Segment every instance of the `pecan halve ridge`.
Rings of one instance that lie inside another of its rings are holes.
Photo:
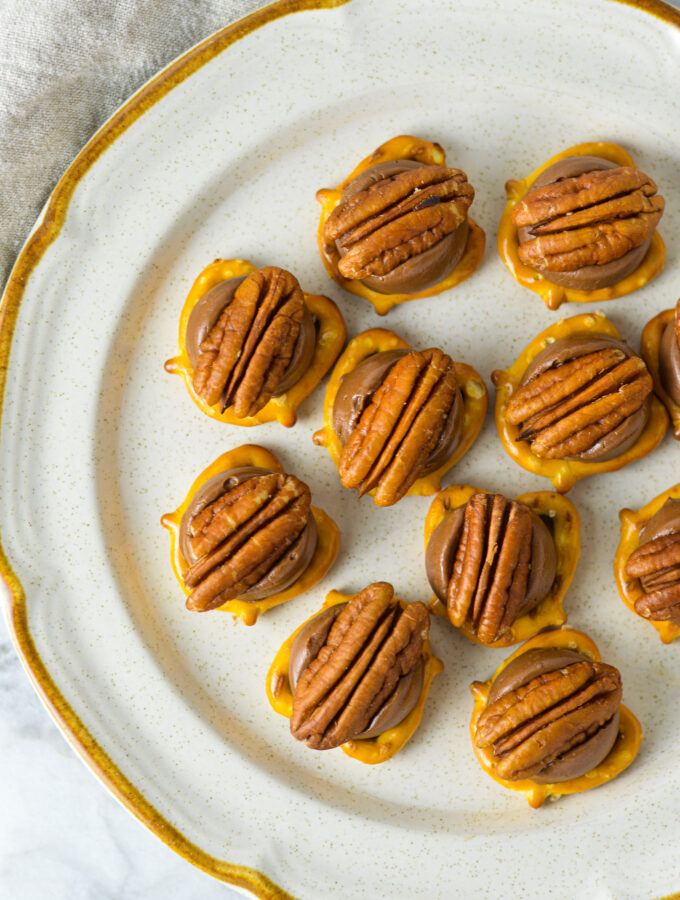
[[[517,227],[528,227],[532,229],[545,222],[549,222],[570,214],[569,219],[581,209],[585,209],[623,197],[630,193],[639,191],[646,196],[651,196],[657,193],[657,186],[650,178],[635,168],[628,166],[599,170],[568,178],[530,189],[513,211],[513,224]]]
[[[221,400],[222,412],[232,404],[235,413],[239,418],[254,414],[270,399],[292,358],[304,314],[304,299],[297,279],[291,273],[276,267],[267,267],[261,270],[266,290],[264,297],[255,299],[255,314],[240,355],[234,368],[230,379],[225,386]]]
[[[346,487],[357,487],[361,496],[378,485],[384,494],[403,491],[403,485],[414,481],[441,434],[457,390],[455,370],[450,358],[437,349],[420,352],[412,351],[396,363],[362,415],[343,450],[338,467],[341,480]]]
[[[421,652],[428,619],[427,611],[422,604],[410,604],[404,611],[394,600],[391,585],[380,583],[370,586],[351,600],[338,616],[329,633],[326,644],[301,676],[296,687],[290,726],[294,736],[316,749],[331,749],[365,730],[380,707],[391,694],[400,678],[414,666]]]
[[[294,477],[277,474],[250,479],[229,493],[237,495],[230,504],[228,495],[218,498],[197,516],[202,518],[201,546],[207,551],[183,574],[184,581],[188,588],[195,588],[189,598],[192,608],[212,608],[252,587],[283,555],[300,537],[309,520],[311,496],[308,486]],[[218,507],[214,516],[211,507]]]
[[[337,205],[324,225],[325,236],[332,241],[342,237],[344,243],[350,244],[358,242],[370,233],[420,205],[429,202],[434,198],[440,201],[469,197],[469,207],[475,194],[463,172],[443,166],[430,165],[406,170],[386,179],[382,179]]]

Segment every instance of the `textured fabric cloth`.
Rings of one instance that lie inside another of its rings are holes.
[[[16,257],[57,180],[89,138],[132,93],[159,70],[190,47],[232,21],[266,4],[265,0],[0,0],[0,272],[0,284],[4,284]]]

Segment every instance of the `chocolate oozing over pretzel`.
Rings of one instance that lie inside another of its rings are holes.
[[[380,582],[369,586],[345,603],[324,610],[307,623],[292,642],[288,675],[293,693],[293,707],[290,723],[291,734],[312,749],[330,749],[350,740],[373,737],[397,725],[415,708],[421,693],[423,682],[423,645],[429,630],[429,615],[424,604],[417,602],[402,607],[395,597],[391,584]]]
[[[659,373],[664,389],[674,403],[680,406],[680,299],[676,307],[675,317],[667,325],[662,334],[659,352]]]
[[[297,581],[311,562],[317,543],[316,523],[309,507],[309,489],[296,478],[249,466],[236,468],[214,476],[202,486],[191,499],[180,524],[179,545],[181,556],[188,565],[183,577],[186,585],[193,590],[187,600],[187,607],[199,611],[212,609],[234,598],[250,601],[262,599],[285,590]]]
[[[656,185],[644,175],[636,179],[625,175],[638,171],[598,157],[577,157],[560,160],[547,168],[533,182],[521,204],[536,206],[537,213],[529,215],[517,209],[514,220],[529,220],[532,224],[520,224],[517,230],[522,262],[542,272],[549,281],[567,288],[584,291],[594,291],[617,284],[634,271],[645,257],[655,228],[663,210],[663,198],[656,196]],[[539,189],[558,185],[583,176],[587,179],[580,187],[582,200],[563,211],[554,198],[543,198]],[[612,171],[612,187],[609,191],[599,182],[600,176],[587,180],[588,174]],[[550,251],[544,256],[531,242],[542,235],[551,242]],[[569,267],[567,258],[576,260],[581,254],[602,260],[595,263]],[[581,228],[579,239],[568,233]],[[559,240],[565,247],[556,246]],[[624,203],[626,195],[632,199]]]
[[[657,621],[671,621],[680,624],[680,499],[668,498],[658,512],[654,515],[640,532],[640,544],[626,562],[625,573],[629,578],[638,579],[644,595],[635,602],[635,610],[640,616]]]
[[[539,783],[558,783],[585,775],[606,758],[616,741],[619,725],[619,711],[622,692],[620,674],[617,669],[604,663],[592,661],[575,651],[559,648],[541,648],[527,651],[508,664],[494,680],[489,693],[486,706],[476,724],[474,740],[479,748],[492,747],[494,770],[499,777],[512,781],[527,778]]]
[[[622,455],[636,442],[648,421],[653,381],[642,359],[636,355],[626,343],[606,335],[578,334],[559,339],[540,352],[529,365],[507,407],[507,421],[520,426],[516,441],[530,441],[532,453],[544,458],[577,459],[588,461],[606,461]]]
[[[501,495],[479,493],[473,494],[466,504],[450,511],[433,532],[428,543],[425,560],[427,577],[436,595],[446,607],[450,620],[458,627],[467,622],[478,639],[485,643],[493,643],[522,615],[533,608],[548,595],[555,579],[557,561],[555,545],[550,532],[540,517],[519,501],[509,501]]]
[[[333,406],[333,427],[344,448],[358,423],[363,413],[370,404],[374,395],[396,363],[411,351],[403,349],[377,353],[361,361],[357,367],[342,378]],[[453,454],[461,439],[463,422],[463,401],[458,390],[436,445],[426,460],[421,474],[427,474],[437,469]]]
[[[405,227],[399,237],[406,243],[410,240],[420,238],[426,245],[424,249],[408,251],[408,258],[393,267],[384,275],[366,275],[360,278],[361,282],[376,291],[387,294],[417,293],[444,279],[456,266],[464,254],[469,230],[469,223],[466,215],[454,230],[445,234],[434,243],[423,240],[419,225],[412,224]],[[409,170],[425,168],[441,170],[443,182],[449,173],[459,170],[448,170],[443,166],[431,167],[414,160],[397,160],[380,163],[362,172],[344,187],[341,204],[346,204],[373,186],[391,179]],[[356,235],[350,230],[335,238],[335,245],[341,259],[347,255]],[[435,197],[428,197],[426,193],[423,197],[423,206],[416,205],[412,211],[416,212],[427,204],[433,206],[445,200]],[[375,211],[384,213],[383,204],[377,204]],[[341,274],[347,276],[340,265]],[[396,229],[394,220],[390,225]]]

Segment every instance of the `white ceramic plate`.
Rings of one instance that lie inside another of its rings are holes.
[[[326,292],[341,304],[351,335],[377,323],[393,328],[418,347],[437,343],[484,374],[510,364],[530,337],[559,317],[512,280],[495,253],[495,236],[507,177],[522,176],[568,145],[597,138],[620,142],[657,181],[667,202],[661,230],[668,247],[668,268],[651,286],[603,308],[635,345],[644,322],[677,299],[680,245],[680,33],[678,21],[606,0],[487,0],[406,4],[355,0],[344,7],[314,10],[226,30],[160,76],[99,133],[66,175],[15,270],[4,304],[4,354],[18,308],[6,386],[0,452],[0,530],[16,581],[5,565],[12,630],[34,681],[80,753],[126,804],[176,850],[213,874],[266,896],[283,896],[276,886],[306,898],[651,897],[677,890],[680,867],[677,746],[680,729],[678,646],[666,646],[619,601],[611,572],[621,506],[638,507],[678,479],[679,446],[669,435],[654,455],[621,471],[580,482],[570,494],[583,516],[583,554],[566,603],[570,624],[588,631],[623,674],[625,703],[640,716],[645,732],[641,753],[632,768],[606,787],[531,811],[521,795],[502,790],[479,769],[469,744],[470,680],[488,677],[505,654],[468,644],[440,620],[433,625],[433,645],[447,668],[434,682],[421,727],[402,753],[386,765],[366,768],[340,752],[312,753],[290,738],[286,720],[270,712],[263,679],[277,646],[333,587],[354,592],[375,578],[389,579],[406,599],[429,598],[422,560],[422,525],[430,500],[411,497],[384,511],[342,489],[327,452],[311,445],[311,432],[321,424],[322,389],[308,399],[293,430],[270,424],[251,431],[221,425],[202,415],[162,362],[176,351],[178,313],[194,277],[213,257],[241,257],[291,268],[308,291]],[[250,630],[222,614],[188,614],[170,568],[168,540],[158,518],[178,505],[196,474],[224,450],[251,440],[263,443],[312,486],[314,501],[335,516],[342,532],[342,555],[321,587],[264,616]],[[437,140],[477,188],[473,214],[488,234],[482,269],[450,294],[402,306],[380,322],[367,304],[329,283],[316,252],[317,188],[334,185],[377,145],[401,132]],[[448,478],[515,494],[549,485],[515,466],[500,447],[490,415],[475,447]]]

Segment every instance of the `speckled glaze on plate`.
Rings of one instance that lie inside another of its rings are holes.
[[[340,753],[315,754],[296,743],[266,701],[263,678],[279,644],[335,588],[352,593],[377,577],[389,579],[406,600],[430,597],[422,560],[422,524],[431,500],[412,496],[386,510],[341,489],[331,459],[310,440],[322,417],[322,389],[301,405],[298,424],[290,431],[269,423],[252,435],[312,486],[314,501],[336,518],[344,541],[337,565],[315,590],[267,614],[250,630],[224,614],[189,615],[173,578],[160,516],[178,503],[196,473],[220,453],[245,441],[243,431],[208,420],[161,365],[176,349],[178,315],[193,278],[214,257],[240,257],[289,267],[310,290],[327,293],[341,305],[350,334],[383,323],[417,346],[439,345],[485,374],[510,364],[530,338],[558,317],[511,279],[496,254],[493,237],[504,203],[503,185],[572,143],[600,138],[621,143],[657,182],[668,204],[660,227],[668,250],[668,268],[648,288],[607,304],[606,313],[636,348],[644,322],[677,300],[680,246],[679,125],[680,16],[657,1],[622,4],[604,0],[557,0],[483,0],[474,4],[424,0],[416,5],[356,0],[349,3],[284,2],[224,30],[156,77],[101,130],[65,174],[14,269],[0,312],[0,374],[5,390],[0,450],[0,526],[9,626],[34,683],[78,752],[119,798],[168,845],[211,874],[263,897],[345,898],[652,898],[680,888],[677,747],[680,677],[676,645],[665,646],[619,602],[612,572],[621,506],[637,508],[677,480],[678,447],[669,435],[653,455],[620,471],[579,483],[570,494],[583,518],[583,554],[565,604],[571,626],[587,631],[624,677],[624,701],[640,718],[646,735],[636,763],[611,785],[534,810],[484,776],[469,745],[470,681],[490,677],[504,653],[467,644],[442,621],[433,622],[432,646],[447,668],[433,685],[420,729],[399,756],[381,767],[364,767]],[[490,236],[484,261],[475,276],[447,294],[401,306],[380,323],[370,309],[329,282],[316,251],[317,188],[334,185],[356,160],[400,132],[436,139],[476,187],[475,217]],[[446,478],[512,494],[547,488],[547,482],[518,468],[502,451],[490,415],[475,447]]]

